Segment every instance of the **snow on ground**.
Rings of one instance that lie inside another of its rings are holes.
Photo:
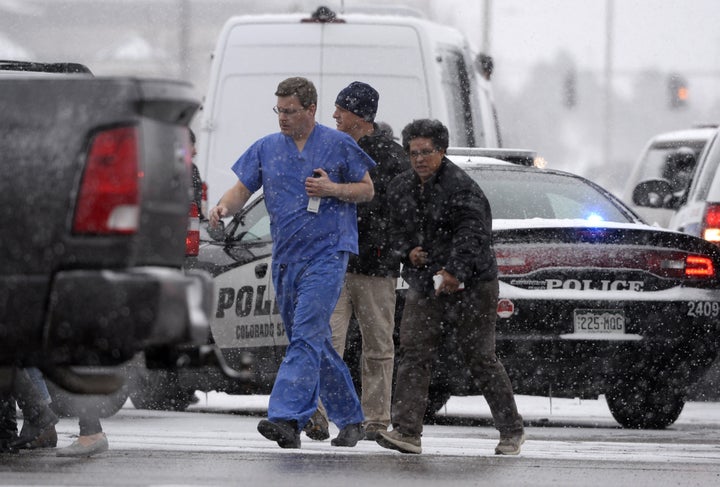
[[[689,402],[678,421],[667,430],[624,430],[614,421],[603,398],[596,400],[563,399],[526,396],[516,396],[518,407],[526,422],[527,439],[522,451],[522,457],[540,461],[603,462],[630,464],[638,462],[658,464],[693,465],[720,473],[720,445],[712,434],[708,435],[706,429],[716,430],[720,422],[720,403]],[[129,401],[119,413],[102,421],[113,451],[131,450],[154,451],[235,452],[288,455],[294,452],[280,449],[257,432],[257,423],[267,410],[268,396],[256,395],[245,396],[198,392],[199,402],[183,412],[136,410]],[[480,420],[471,427],[456,423],[425,426],[422,440],[423,454],[444,457],[493,456],[498,434],[492,426],[489,408],[481,396],[451,398],[443,412],[447,416],[472,418]],[[361,440],[355,448],[335,448],[327,441],[312,441],[302,435],[302,453],[312,455],[397,455],[392,451],[383,449],[373,442]],[[57,426],[60,447],[67,446],[77,437],[78,427],[76,418],[63,418]],[[334,438],[339,431],[332,424],[329,431]]]
[[[536,423],[546,421],[563,421],[575,424],[602,424],[615,422],[603,397],[593,400],[571,399],[516,395],[517,406],[525,420]],[[214,392],[207,393],[197,392],[200,402],[187,410],[216,410],[220,411],[239,410],[257,413],[266,412],[268,404],[268,395],[252,395],[240,396]],[[490,418],[490,410],[483,396],[468,396],[466,397],[452,397],[440,413],[441,416],[476,418]],[[720,403],[710,402],[688,402],[676,424],[700,424],[710,422],[720,422]]]

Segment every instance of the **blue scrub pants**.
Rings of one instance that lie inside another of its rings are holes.
[[[360,402],[347,366],[333,347],[330,317],[335,307],[342,286],[348,258],[347,252],[340,252],[308,261],[284,264],[273,264],[272,273],[279,310],[290,342],[284,359],[280,366],[269,401],[268,416],[269,421],[297,421],[298,429],[302,429],[315,411],[320,397],[327,410],[328,418],[341,429],[348,425],[363,422],[364,418]]]

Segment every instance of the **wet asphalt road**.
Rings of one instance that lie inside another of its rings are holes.
[[[383,449],[373,442],[362,441],[354,448],[335,448],[328,441],[316,442],[304,437],[301,450],[283,450],[257,433],[256,428],[260,415],[233,408],[205,408],[201,405],[188,412],[140,411],[127,406],[116,415],[102,421],[110,442],[110,451],[89,459],[57,458],[52,450],[23,451],[14,455],[0,455],[0,485],[219,486],[224,485],[281,486],[428,486],[432,485],[583,486],[615,486],[720,485],[720,413],[720,403],[689,404],[678,423],[663,431],[624,430],[601,413],[555,415],[549,418],[526,413],[528,439],[519,457],[503,457],[492,454],[498,438],[487,417],[463,418],[448,416],[440,424],[427,426],[423,435],[423,455],[406,455]],[[77,433],[76,419],[64,418],[58,425],[59,446],[69,445]]]

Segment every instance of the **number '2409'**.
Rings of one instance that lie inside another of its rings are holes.
[[[720,302],[698,301],[696,302],[691,302],[687,303],[688,305],[687,316],[694,317],[718,317],[720,314]]]

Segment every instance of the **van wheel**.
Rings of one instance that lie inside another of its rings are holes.
[[[625,428],[642,429],[663,429],[672,424],[677,420],[683,409],[685,403],[683,395],[673,388],[667,385],[654,384],[646,379],[636,379],[632,381],[626,379],[621,380],[607,391],[606,400],[613,417]]]
[[[71,393],[61,388],[50,381],[46,380],[47,387],[52,401],[50,405],[51,409],[60,417],[78,417],[91,408],[98,412],[99,418],[106,418],[114,415],[121,409],[128,399],[128,389],[125,384],[117,391],[108,395],[95,395],[77,394]]]
[[[188,391],[181,388],[178,383],[177,372],[169,370],[137,368],[134,373],[129,393],[130,400],[137,409],[183,411],[188,407],[195,391]]]

